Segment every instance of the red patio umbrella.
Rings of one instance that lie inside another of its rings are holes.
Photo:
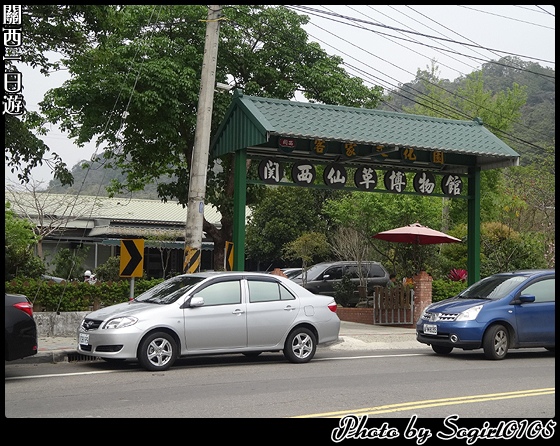
[[[415,245],[423,245],[447,243],[454,243],[461,242],[461,239],[450,236],[442,232],[423,226],[417,222],[416,223],[386,231],[380,232],[374,235],[373,238],[384,240],[389,242],[404,243]],[[414,253],[415,263],[417,262],[418,270],[423,270],[422,266],[423,262],[421,253]],[[414,247],[413,252],[419,250]]]
[[[429,244],[452,243],[461,242],[460,239],[450,236],[442,232],[423,226],[417,222],[416,223],[401,227],[377,233],[372,237],[391,242],[406,243],[424,245]]]

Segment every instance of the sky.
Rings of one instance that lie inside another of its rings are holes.
[[[398,85],[414,80],[418,69],[427,70],[435,59],[440,79],[453,80],[477,70],[486,62],[508,56],[516,56],[525,61],[535,62],[555,70],[555,7],[548,5],[328,5],[285,5],[311,19],[305,27],[310,40],[318,42],[328,54],[341,56],[350,75],[362,77],[367,86],[379,85],[387,89],[395,89]],[[60,87],[69,76],[66,72],[52,73],[48,78],[22,64],[15,65],[22,74],[23,93],[28,109],[38,111],[38,105],[47,89]],[[44,141],[55,152],[59,154],[70,169],[81,160],[90,159],[97,149],[93,143],[79,149],[58,127],[52,126]],[[32,170],[33,179],[45,188],[53,177],[47,165]],[[6,168],[6,183],[17,181],[17,177]]]

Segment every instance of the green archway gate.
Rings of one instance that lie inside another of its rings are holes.
[[[211,152],[214,157],[235,153],[234,221],[233,238],[234,249],[233,270],[244,270],[246,187],[248,183],[257,183],[342,189],[349,190],[437,196],[468,200],[467,262],[469,284],[480,280],[480,171],[519,165],[519,155],[483,126],[481,120],[463,121],[367,109],[317,104],[248,96],[238,90],[234,92],[232,103],[211,144]],[[259,162],[259,179],[247,180],[246,163],[248,159]],[[315,184],[316,165],[325,165],[322,184]],[[291,167],[291,182],[282,177],[285,166]],[[413,184],[406,184],[405,172],[415,172]],[[348,169],[356,172],[353,178],[348,178]]]

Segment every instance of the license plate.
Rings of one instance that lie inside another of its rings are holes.
[[[423,330],[424,334],[428,334],[437,335],[437,325],[433,324],[424,324],[423,326]]]
[[[82,345],[89,345],[89,334],[79,334],[79,344]]]

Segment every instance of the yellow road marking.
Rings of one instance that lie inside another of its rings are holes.
[[[394,404],[351,410],[339,411],[296,416],[291,418],[340,418],[349,415],[377,415],[385,413],[397,412],[416,409],[459,404],[464,404],[485,401],[507,399],[524,397],[554,394],[556,388],[545,388],[541,389],[525,390],[511,392],[497,393],[468,396],[409,402]]]

